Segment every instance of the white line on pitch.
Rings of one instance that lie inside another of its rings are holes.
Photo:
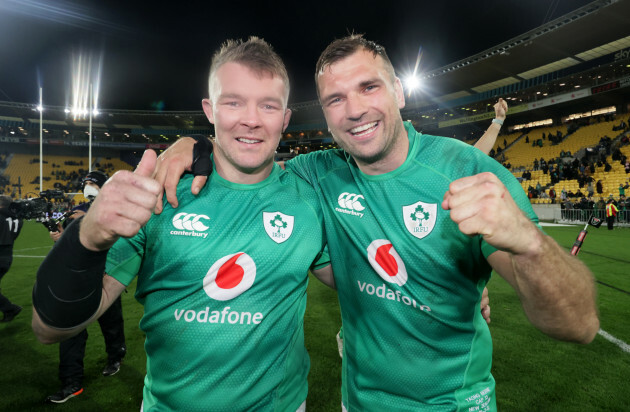
[[[40,256],[24,255],[13,255],[13,257],[26,258],[44,258],[47,256]]]
[[[42,247],[27,248],[16,250],[14,251],[19,252],[21,252],[30,250],[34,250],[41,249],[49,248],[52,246],[40,246]]]
[[[601,329],[598,332],[598,334],[610,342],[615,344],[616,345],[626,353],[630,353],[630,345],[619,339],[611,335],[607,332]]]

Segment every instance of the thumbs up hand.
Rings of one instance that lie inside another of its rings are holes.
[[[150,218],[162,189],[159,183],[151,177],[155,170],[157,158],[156,153],[150,149],[144,152],[140,163],[134,172],[126,171],[118,171],[104,184],[85,217],[81,223],[80,234],[80,241],[86,248],[95,251],[101,251],[109,249],[119,237],[132,237],[145,225]]]

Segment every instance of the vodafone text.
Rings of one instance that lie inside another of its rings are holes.
[[[412,306],[421,310],[422,311],[431,311],[431,307],[424,305],[419,305],[415,299],[402,295],[400,291],[393,291],[387,288],[385,284],[381,284],[381,286],[376,286],[359,281],[357,280],[360,292],[365,293],[376,296],[380,298],[395,301],[402,302],[408,306]]]
[[[258,312],[253,314],[250,312],[244,312],[230,311],[231,307],[227,306],[220,311],[210,311],[208,307],[200,311],[181,309],[175,309],[174,316],[176,321],[180,321],[183,320],[189,323],[195,321],[199,323],[219,323],[223,324],[227,323],[232,324],[260,324],[264,317],[262,313]]]

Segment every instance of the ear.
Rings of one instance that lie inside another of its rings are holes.
[[[285,109],[283,125],[283,127],[282,131],[284,132],[288,126],[291,116],[292,112],[291,109],[287,109],[289,108]]]
[[[399,109],[401,109],[405,107],[405,100],[403,87],[401,81],[397,76],[394,85],[395,93],[398,104]]]
[[[211,99],[203,99],[202,102],[202,107],[205,114],[210,122],[210,123],[214,124],[215,123],[214,118],[213,106],[212,101],[209,100]]]

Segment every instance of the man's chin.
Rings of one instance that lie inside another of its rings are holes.
[[[374,150],[369,151],[365,150],[351,150],[345,149],[353,158],[356,162],[364,164],[372,164],[382,160],[385,156],[387,154],[382,151]]]

